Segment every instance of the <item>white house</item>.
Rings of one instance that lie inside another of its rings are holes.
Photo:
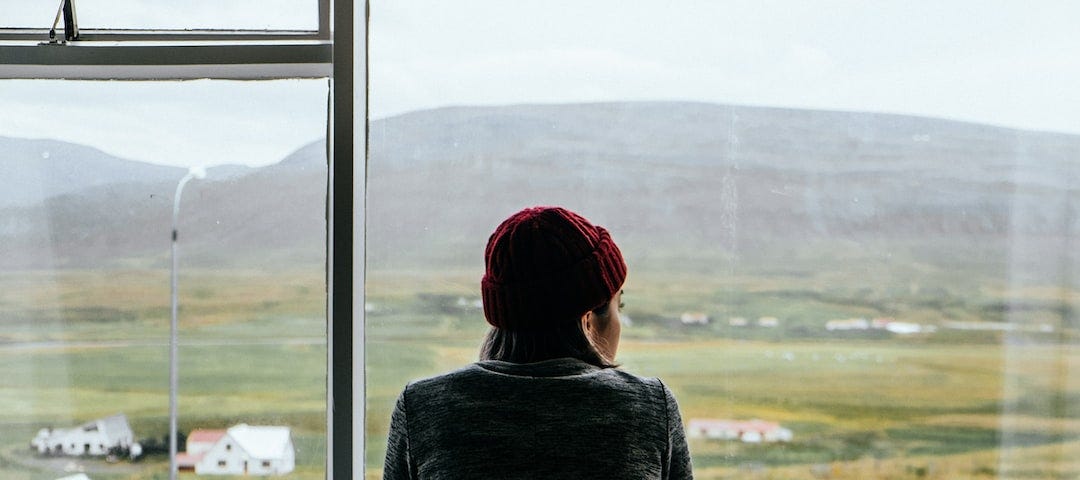
[[[868,330],[871,325],[867,319],[863,318],[851,318],[849,319],[840,319],[830,320],[826,322],[826,330],[831,331],[864,330]]]
[[[892,333],[903,335],[916,334],[924,331],[921,325],[917,323],[893,321],[885,325],[886,330]]]
[[[239,424],[228,429],[210,448],[203,450],[204,446],[197,446],[195,455],[200,456],[194,464],[195,473],[201,475],[281,475],[291,472],[295,466],[295,453],[289,428],[280,426],[250,426],[246,424]],[[189,450],[188,455],[193,455]]]
[[[86,474],[82,473],[71,475],[62,477],[55,480],[91,480]]]
[[[763,316],[759,318],[757,323],[759,327],[772,328],[776,328],[779,324],[779,320],[777,317],[767,316]]]
[[[48,428],[40,430],[31,442],[31,447],[43,454],[79,456],[85,455],[98,456],[108,455],[110,449],[117,448],[126,450],[133,449],[138,449],[134,436],[125,415],[117,414],[112,416],[92,421],[71,429],[56,429]]]
[[[687,428],[687,435],[691,438],[700,438],[720,440],[738,440],[745,443],[778,442],[789,442],[794,438],[791,430],[781,427],[778,423],[765,421],[757,419],[745,421],[720,419],[692,419]]]
[[[694,324],[699,325],[705,325],[709,323],[709,318],[707,314],[703,312],[684,312],[680,317],[681,323],[685,325],[690,325]]]

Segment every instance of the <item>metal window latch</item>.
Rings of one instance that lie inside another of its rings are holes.
[[[73,0],[61,0],[57,13],[49,33],[49,43],[52,44],[66,43],[67,41],[78,40],[79,35]],[[56,28],[62,17],[64,24],[64,38],[63,42],[59,42],[56,37]]]

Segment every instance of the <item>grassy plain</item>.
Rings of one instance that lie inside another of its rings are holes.
[[[619,358],[624,368],[637,374],[662,377],[680,400],[683,418],[759,418],[778,422],[794,431],[794,442],[756,445],[693,438],[690,443],[697,478],[888,478],[1078,478],[1080,467],[1073,455],[1080,451],[1080,351],[1075,350],[1075,331],[1061,319],[1061,304],[1071,305],[1071,293],[1048,287],[999,285],[992,276],[978,283],[940,269],[936,277],[921,272],[922,285],[889,278],[868,285],[861,276],[843,272],[727,275],[651,273],[633,273],[624,296],[633,325],[624,328]],[[476,301],[475,277],[466,271],[438,276],[398,271],[369,273],[368,358],[368,478],[379,478],[390,408],[407,379],[437,374],[473,361],[485,327]],[[881,316],[938,326],[944,321],[1054,322],[1052,333],[952,332],[899,336],[878,332],[826,332],[827,319]],[[684,327],[677,319],[681,311],[706,311],[715,321],[707,326]],[[758,316],[777,316],[782,323],[773,329],[753,326]],[[726,320],[734,315],[748,318],[750,326],[732,328]],[[1001,304],[1029,305],[1023,312],[1002,311]]]
[[[0,413],[0,478],[20,480],[55,479],[65,463],[44,466],[27,448],[36,431],[47,426],[63,428],[119,412],[126,414],[138,440],[145,446],[167,447],[169,290],[167,271],[101,271],[17,272],[0,277]],[[203,271],[181,277],[179,430],[184,433],[194,428],[223,428],[240,423],[291,426],[298,467],[288,478],[321,479],[325,477],[326,388],[325,303],[323,281],[319,273],[239,271],[226,273]],[[167,456],[157,452],[134,463],[80,462],[94,480],[167,479]]]
[[[1080,470],[1080,358],[1072,328],[1060,320],[1051,334],[939,333],[904,337],[878,334],[823,332],[827,318],[890,316],[907,321],[982,320],[1047,321],[1074,297],[1055,286],[976,284],[932,278],[918,285],[899,280],[866,285],[847,274],[732,272],[724,275],[635,272],[627,286],[628,317],[619,359],[632,373],[663,378],[679,398],[684,418],[759,418],[776,421],[795,431],[793,443],[758,445],[692,439],[690,445],[698,478],[1078,478]],[[40,427],[69,426],[118,411],[127,414],[139,439],[160,439],[166,434],[168,278],[164,271],[122,271],[15,272],[0,280],[0,479],[37,480],[56,479],[58,472],[25,464],[27,442]],[[225,427],[239,422],[290,425],[298,451],[298,469],[288,478],[322,478],[325,455],[325,359],[324,288],[319,271],[192,271],[181,278],[181,429]],[[423,271],[369,271],[367,318],[367,477],[379,478],[390,407],[409,379],[441,373],[473,361],[485,325],[478,307],[474,271]],[[154,454],[135,464],[94,464],[94,480],[165,478],[165,458]],[[753,319],[767,315],[782,319],[778,328],[732,327],[725,320],[733,315]],[[678,324],[679,312],[702,310],[718,321],[695,329]],[[1027,304],[1024,312],[1001,311],[1000,304]]]

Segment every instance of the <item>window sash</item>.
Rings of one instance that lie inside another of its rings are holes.
[[[328,148],[327,251],[327,444],[326,475],[328,479],[364,478],[364,300],[366,145],[367,103],[366,86],[367,58],[366,54],[367,0],[319,0],[319,32],[93,30],[80,32],[82,40],[60,45],[48,45],[48,30],[0,29],[0,79],[27,79],[143,80],[331,78],[327,141]]]

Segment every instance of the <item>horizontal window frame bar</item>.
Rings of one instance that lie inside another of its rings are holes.
[[[303,30],[254,30],[208,29],[175,30],[165,29],[79,29],[79,42],[95,41],[240,41],[249,40],[254,41],[277,40],[330,40],[329,31]],[[49,42],[49,29],[6,28],[0,28],[0,40],[6,41]],[[57,39],[62,40],[62,32],[57,31]]]
[[[235,42],[173,43],[167,42],[123,43],[71,42],[67,44],[30,44],[0,42],[0,79],[150,80],[221,79],[327,78],[332,75],[333,49],[331,41],[310,41],[306,42],[261,42],[241,43]]]

